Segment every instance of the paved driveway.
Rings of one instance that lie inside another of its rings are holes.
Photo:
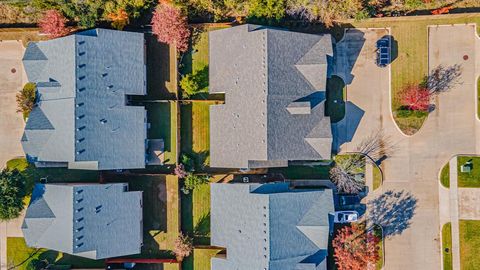
[[[389,236],[385,242],[385,269],[441,269],[440,240],[440,228],[439,187],[438,174],[443,165],[455,154],[477,152],[476,133],[478,123],[475,117],[475,86],[476,82],[475,65],[477,41],[474,26],[437,27],[429,29],[429,68],[433,69],[439,65],[449,66],[461,63],[463,71],[460,79],[463,83],[457,86],[449,92],[440,95],[436,101],[436,110],[430,114],[421,130],[411,137],[404,136],[397,128],[391,115],[390,98],[389,68],[380,69],[372,65],[374,54],[371,50],[371,46],[379,35],[369,34],[373,30],[365,30],[365,44],[352,72],[353,80],[347,89],[347,100],[358,107],[364,114],[357,127],[352,127],[349,121],[339,123],[334,131],[340,133],[355,130],[351,141],[341,145],[341,151],[353,151],[358,144],[374,130],[381,129],[394,145],[395,150],[391,156],[382,162],[385,177],[383,186],[369,195],[370,204],[367,211],[374,214],[373,218],[387,228]],[[465,54],[469,54],[469,60],[462,60]]]
[[[21,43],[16,41],[0,41],[0,169],[4,166],[7,161],[14,157],[24,155],[20,142],[24,126],[24,122],[20,113],[16,113],[16,105],[15,94],[22,88],[24,75],[23,66],[21,60],[23,56],[24,49]],[[17,70],[12,74],[12,69]]]
[[[12,158],[24,155],[20,142],[21,137],[23,132],[24,124],[21,114],[16,113],[16,104],[15,95],[23,87],[25,76],[21,60],[23,56],[24,49],[21,43],[16,41],[0,41],[0,169],[4,167],[6,162]],[[7,265],[6,254],[6,236],[21,236],[20,225],[22,219],[18,219],[8,223],[0,222],[0,269],[5,270]],[[16,70],[12,74],[12,69]]]

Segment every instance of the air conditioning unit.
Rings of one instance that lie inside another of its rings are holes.
[[[249,183],[249,177],[247,176],[245,176],[242,178],[243,182],[244,183]]]

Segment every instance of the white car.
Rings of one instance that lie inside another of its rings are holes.
[[[337,211],[331,214],[335,215],[334,216],[334,223],[349,223],[358,221],[358,219],[359,215],[357,211]]]

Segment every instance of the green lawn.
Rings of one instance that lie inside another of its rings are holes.
[[[450,221],[449,223],[444,224],[442,228],[442,246],[443,266],[444,264],[443,270],[451,270],[453,269],[452,260],[452,253],[451,249],[452,245],[451,224]]]
[[[215,256],[221,250],[215,249],[202,249],[196,248],[195,250],[194,248],[193,256],[188,257],[183,263],[183,265],[182,269],[187,270],[207,270],[211,269],[211,258]]]
[[[181,147],[182,153],[185,153],[195,160],[197,169],[209,165],[210,136],[209,115],[209,106],[218,103],[213,101],[211,102],[193,102],[186,104],[182,104],[181,109]]]
[[[186,195],[182,193],[182,213],[181,211],[182,219],[182,231],[194,236],[194,245],[210,245],[210,185],[206,184],[193,190],[190,194]]]
[[[84,269],[91,268],[103,268],[104,264],[103,260],[92,260],[63,253],[51,250],[30,248],[26,244],[24,238],[18,237],[7,237],[7,258],[8,268],[16,267],[17,270],[27,270],[31,269],[32,264],[42,260],[46,260],[50,263],[53,263],[59,265],[69,265],[73,268],[80,268]]]
[[[175,164],[177,157],[177,110],[177,103],[173,101],[168,102],[154,103],[149,103],[145,106],[147,110],[148,121],[151,125],[151,127],[148,131],[148,138],[151,139],[160,139],[160,138],[164,140],[165,153],[165,164]]]
[[[329,179],[329,171],[331,167],[330,165],[323,165],[321,166],[290,166],[286,168],[274,168],[268,169],[269,173],[282,173],[285,178],[290,179]]]
[[[383,268],[384,256],[384,249],[383,251],[384,246],[383,239],[384,241],[383,233],[382,229],[380,225],[375,224],[374,227],[374,235],[380,238],[380,242],[378,243],[379,249],[379,257],[380,257],[375,266],[376,268],[376,270],[380,270]]]
[[[392,54],[394,58],[391,65],[392,91],[392,107],[395,111],[400,105],[398,95],[404,87],[410,84],[420,84],[428,73],[428,25],[445,24],[476,23],[480,23],[480,16],[473,14],[465,14],[459,15],[457,14],[452,16],[430,16],[426,19],[413,17],[393,18],[378,20],[373,19],[345,24],[346,27],[350,26],[359,27],[390,27],[393,38],[394,38]],[[413,133],[420,128],[423,123],[424,119],[420,118],[396,118],[397,123],[402,130],[407,133]]]
[[[448,163],[446,164],[445,164],[441,171],[440,177],[440,181],[443,186],[447,188],[451,187],[450,186],[450,170],[449,163]]]
[[[344,118],[345,112],[344,93],[345,85],[343,81],[339,76],[333,76],[327,80],[326,94],[325,115],[330,117],[331,122],[335,123],[339,121]]]
[[[460,264],[462,270],[477,270],[480,264],[480,232],[480,220],[460,220],[459,223],[460,245]]]
[[[480,157],[476,157],[458,156],[457,159],[458,184],[458,187],[463,187],[476,188],[480,187]],[[471,160],[473,166],[471,172],[467,173],[464,173],[460,172],[460,166]]]
[[[177,92],[177,56],[174,46],[169,46],[163,43],[158,42],[155,36],[149,34],[145,34],[147,54],[147,99],[175,99]]]
[[[193,37],[192,45],[189,50],[184,56],[182,61],[182,65],[180,70],[183,75],[199,72],[206,69],[208,70],[209,60],[208,32],[211,31],[226,28],[226,27],[197,27],[193,29]],[[200,93],[189,98],[192,99],[206,99],[210,96],[206,93]]]
[[[379,188],[382,184],[382,173],[380,169],[377,165],[372,165],[373,173],[373,190],[375,190]]]

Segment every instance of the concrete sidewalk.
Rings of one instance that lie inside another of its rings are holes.
[[[458,194],[457,157],[451,159],[449,163],[450,169],[450,220],[451,224],[452,244],[452,260],[453,270],[460,270],[460,251],[459,228],[459,219]]]

